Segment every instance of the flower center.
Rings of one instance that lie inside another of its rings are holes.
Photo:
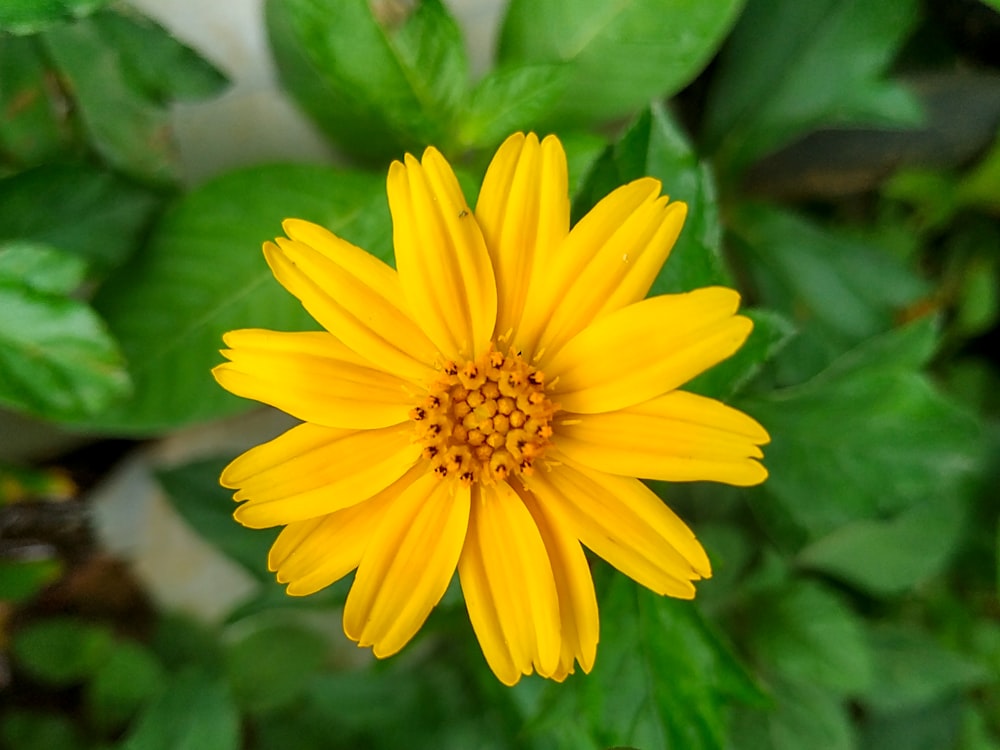
[[[415,422],[417,439],[424,445],[423,456],[431,462],[433,471],[441,478],[452,476],[467,484],[479,481],[490,483],[503,481],[512,474],[528,475],[549,444],[552,435],[551,420],[557,407],[545,395],[543,373],[532,367],[513,351],[506,355],[492,350],[477,360],[463,363],[446,362],[441,369],[441,376],[429,387],[427,397],[410,411],[410,418]]]

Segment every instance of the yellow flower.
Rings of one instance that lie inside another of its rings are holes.
[[[597,602],[583,545],[658,594],[691,599],[695,581],[710,576],[709,559],[689,528],[635,477],[672,481],[710,480],[743,486],[758,484],[768,476],[758,460],[769,436],[755,420],[717,401],[676,389],[735,352],[751,332],[751,321],[737,314],[738,293],[719,287],[644,299],[681,229],[687,206],[660,195],[660,181],[643,178],[612,191],[570,231],[566,158],[558,138],[515,134],[501,146],[487,171],[475,211],[470,210],[450,166],[435,148],[391,165],[387,183],[397,270],[315,224],[290,218],[282,226],[287,235],[263,246],[273,274],[327,331],[289,333],[252,329],[230,332],[215,377],[229,392],[277,407],[304,423],[235,459],[220,478],[241,503],[234,517],[248,528],[285,526],[270,552],[269,565],[291,595],[308,595],[357,570],[342,616],[346,635],[382,658],[398,652],[415,635],[457,571],[473,627],[492,671],[507,685],[532,672],[561,681],[578,663],[586,673],[594,663],[599,631]]]

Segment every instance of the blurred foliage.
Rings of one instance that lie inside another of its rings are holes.
[[[73,420],[82,427],[121,434],[153,434],[193,422],[245,410],[247,404],[212,386],[208,371],[217,362],[222,332],[235,328],[253,317],[260,326],[288,330],[312,328],[316,325],[296,301],[271,281],[273,277],[257,251],[262,241],[280,233],[280,221],[289,216],[310,216],[354,241],[389,257],[388,213],[380,177],[311,165],[251,167],[219,177],[178,198],[153,229],[143,249],[100,287],[92,300],[131,363],[134,388],[132,396],[98,413]],[[133,314],[139,305],[148,312],[142,316]],[[220,263],[227,269],[219,274]]]
[[[315,325],[272,279],[258,251],[287,215],[315,220],[391,263],[391,227],[383,188],[387,161],[432,142],[459,164],[462,183],[474,187],[495,145],[516,128],[557,132],[568,150],[574,218],[622,182],[651,174],[689,208],[686,227],[652,290],[659,295],[720,283],[740,287],[756,329],[739,354],[694,381],[693,390],[734,401],[769,428],[768,482],[756,489],[650,483],[704,540],[716,570],[694,604],[658,598],[595,561],[603,637],[594,671],[557,684],[528,678],[511,690],[497,683],[481,660],[458,591],[449,592],[413,645],[387,663],[375,663],[340,637],[338,619],[348,581],[306,599],[287,597],[265,568],[272,533],[247,530],[230,521],[231,499],[215,482],[224,460],[211,458],[161,471],[157,477],[181,519],[252,578],[254,590],[211,626],[150,605],[119,570],[116,586],[81,584],[95,553],[77,542],[87,509],[58,460],[0,469],[0,747],[86,750],[422,748],[610,748],[736,750],[999,749],[1000,745],[1000,504],[1000,74],[1000,6],[991,0],[821,0],[640,0],[630,3],[509,0],[498,31],[495,66],[472,79],[461,29],[442,0],[373,4],[365,0],[267,0],[266,29],[284,90],[353,167],[262,165],[235,170],[186,189],[169,128],[171,104],[220,94],[226,76],[161,27],[122,4],[93,0],[2,0],[0,18],[0,405],[21,415],[92,435],[153,438],[250,408],[210,382],[222,332],[241,326],[297,330]]]
[[[873,123],[887,126],[916,123],[921,110],[908,90],[881,77],[918,17],[916,0],[888,0],[874,4],[860,0],[820,0],[808,3],[792,3],[781,0],[756,0],[749,3],[719,60],[719,69],[714,76],[705,113],[703,139],[708,149],[719,153],[723,169],[740,169],[792,139],[820,126]]]
[[[653,99],[672,95],[693,79],[717,49],[743,4],[740,0],[640,0],[626,4],[609,4],[600,0],[532,2],[528,0],[510,0],[500,34],[497,52],[499,64],[550,63],[561,64],[568,70],[565,91],[548,116],[537,121],[561,128],[597,124],[635,112]]]

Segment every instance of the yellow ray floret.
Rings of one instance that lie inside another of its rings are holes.
[[[397,271],[318,225],[295,218],[283,223],[285,236],[264,244],[264,256],[277,278],[325,330],[293,333],[246,329],[225,334],[224,362],[212,371],[219,383],[234,394],[276,407],[303,423],[233,460],[220,479],[235,492],[237,521],[252,528],[283,526],[266,562],[291,595],[309,595],[357,570],[344,610],[345,635],[384,658],[410,643],[457,573],[473,630],[492,671],[507,685],[531,673],[558,680],[594,666],[601,626],[586,548],[658,594],[691,599],[697,582],[712,575],[708,557],[691,529],[639,479],[755,485],[768,477],[761,461],[770,436],[753,418],[720,402],[680,390],[691,379],[735,353],[753,329],[751,320],[738,314],[739,294],[722,286],[644,299],[681,230],[687,207],[662,195],[660,181],[645,177],[616,189],[571,229],[566,158],[558,138],[515,133],[500,147],[487,172],[473,213],[446,159],[434,148],[391,164],[387,184]]]

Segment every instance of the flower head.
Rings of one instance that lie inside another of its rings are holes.
[[[471,621],[490,667],[508,685],[533,672],[556,679],[594,664],[599,629],[597,604],[584,546],[654,592],[682,598],[694,597],[694,581],[710,576],[709,560],[690,529],[637,478],[675,481],[708,480],[746,486],[767,478],[759,459],[768,434],[752,418],[715,400],[677,389],[738,349],[751,331],[751,321],[737,314],[738,293],[718,286],[683,294],[644,298],[683,225],[686,205],[668,201],[656,179],[642,178],[615,190],[570,230],[566,158],[557,138],[515,134],[501,146],[487,171],[474,212],[467,204],[450,166],[434,148],[391,165],[387,183],[397,270],[317,225],[291,218],[282,225],[287,236],[265,244],[263,252],[274,274],[326,331],[289,333],[250,329],[225,334],[227,362],[213,370],[218,382],[231,392],[283,409],[304,423],[233,460],[220,480],[241,503],[234,517],[249,528],[284,526],[269,555],[269,565],[293,596],[312,593],[358,569],[343,612],[345,633],[381,658],[397,652],[413,637],[444,593],[457,569]]]

